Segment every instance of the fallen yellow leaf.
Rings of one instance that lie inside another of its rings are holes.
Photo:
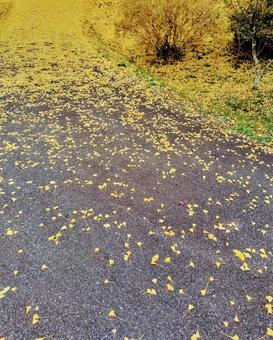
[[[169,282],[166,286],[167,291],[173,292],[174,290],[174,288]]]
[[[144,198],[144,202],[152,202],[154,200],[151,196],[150,198]]]
[[[197,340],[201,338],[199,331],[197,329],[196,333],[195,333],[191,336],[191,340]]]
[[[10,290],[10,289],[9,285],[8,287],[6,287],[1,291],[0,292],[0,299],[3,299],[8,291]]]
[[[267,314],[272,315],[273,313],[273,307],[272,309],[273,305],[271,304],[266,304],[265,307],[267,311]]]
[[[234,319],[235,322],[239,323],[240,321],[237,315],[236,315]]]
[[[232,251],[234,252],[234,254],[238,257],[239,257],[240,260],[243,261],[245,260],[245,255],[240,251],[236,249]]]
[[[222,264],[220,261],[216,261],[215,264],[218,269],[219,269]]]
[[[207,292],[207,289],[201,289],[200,292],[201,296],[205,296]]]
[[[243,265],[241,266],[240,267],[241,270],[244,271],[249,271],[250,269],[246,262],[243,262]]]
[[[184,289],[180,288],[182,289],[179,289],[179,293],[180,295],[184,295],[185,294]]]
[[[154,255],[156,256],[153,256],[150,263],[153,265],[156,265],[159,258],[159,255]]]
[[[272,329],[268,327],[267,330],[266,335],[272,337],[273,337],[273,329]]]
[[[25,313],[28,314],[32,307],[28,305],[29,306],[25,306]]]
[[[116,317],[116,314],[114,310],[110,310],[112,311],[109,311],[108,316],[110,317],[114,317],[112,318]]]
[[[266,300],[270,303],[273,301],[273,297],[271,296],[266,296]]]
[[[194,309],[194,306],[191,304],[189,304],[188,307],[188,311],[190,311]]]
[[[239,336],[237,335],[235,335],[230,338],[233,340],[239,340]]]
[[[253,299],[251,296],[247,295],[246,294],[246,298],[249,302],[250,301]]]
[[[39,315],[36,313],[33,315],[32,322],[33,326],[34,325],[38,323],[40,319]]]

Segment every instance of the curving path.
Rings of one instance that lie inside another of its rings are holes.
[[[147,85],[128,70],[120,68],[91,45],[81,33],[81,18],[84,14],[84,4],[80,1],[65,0],[52,1],[18,0],[3,27],[0,38],[0,260],[0,339],[10,340],[33,339],[209,339],[268,339],[273,329],[273,156],[237,136],[219,131],[203,118],[191,115],[165,91]]]

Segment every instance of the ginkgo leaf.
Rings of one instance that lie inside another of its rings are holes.
[[[190,261],[189,264],[190,267],[194,268],[195,266],[194,262],[192,261]]]
[[[240,260],[243,261],[245,260],[245,255],[240,251],[236,249],[232,251],[234,252],[234,254],[238,257],[239,257]]]
[[[239,340],[239,336],[237,335],[235,335],[230,338],[233,340]]]
[[[235,322],[239,323],[240,321],[237,315],[236,315],[234,319]]]
[[[9,236],[13,236],[17,234],[19,232],[15,230],[10,229],[12,228],[7,228],[9,229],[6,229],[6,235]]]
[[[48,269],[48,266],[45,264],[44,263],[41,267],[42,270],[44,270]]]
[[[219,269],[222,264],[220,261],[216,261],[215,264],[215,266]]]
[[[245,262],[244,261],[242,266],[240,266],[240,269],[243,271],[249,271],[250,269],[247,263]]]
[[[191,340],[197,340],[201,338],[199,331],[197,329],[196,333],[195,333],[191,336]]]
[[[174,291],[174,288],[169,282],[166,286],[167,291],[172,292]]]
[[[249,302],[250,301],[253,299],[251,296],[247,295],[246,294],[246,298]]]
[[[169,170],[169,174],[173,174],[177,171],[176,170],[175,168],[172,168]]]
[[[145,203],[146,202],[152,202],[154,200],[151,196],[150,198],[145,198],[143,199]]]
[[[3,299],[8,291],[10,290],[10,289],[9,285],[8,287],[6,287],[2,290],[0,292],[0,299]]]
[[[130,256],[131,256],[132,252],[131,251],[127,251],[125,255],[124,253],[124,260],[127,261],[128,261]]]
[[[194,306],[191,304],[189,304],[188,307],[188,311],[190,311],[194,309]]]
[[[156,265],[159,258],[159,255],[158,254],[152,257],[150,262],[152,265]]]
[[[267,326],[267,330],[266,335],[272,337],[273,337],[273,329],[272,329],[268,327]]]
[[[213,240],[213,241],[217,242],[217,238],[214,234],[210,233],[208,233],[207,236],[209,240]]]
[[[207,292],[207,289],[201,289],[200,292],[201,296],[205,296]]]
[[[273,301],[273,297],[271,296],[266,296],[266,300],[270,303]]]
[[[171,263],[171,258],[170,257],[166,257],[165,259],[165,263]]]
[[[267,311],[267,314],[272,315],[273,313],[273,305],[271,304],[266,304],[265,307]]]
[[[157,293],[155,289],[148,289],[147,288],[146,293],[152,295],[156,295]]]
[[[25,313],[28,314],[32,307],[28,305],[26,306],[25,307]]]
[[[32,318],[32,324],[34,325],[38,323],[40,319],[39,315],[37,314],[39,313],[35,313]]]
[[[114,310],[110,310],[108,313],[108,316],[114,318],[116,317],[116,314]]]

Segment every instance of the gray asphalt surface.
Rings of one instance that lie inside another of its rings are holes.
[[[1,86],[0,117],[0,336],[7,340],[38,339],[190,339],[195,333],[196,339],[253,339],[266,338],[267,328],[273,328],[272,311],[273,282],[272,249],[273,156],[240,137],[220,131],[202,117],[191,115],[165,91],[147,84],[103,55],[72,47],[65,40],[62,45],[46,40],[18,44],[15,48],[6,41],[1,43],[0,79]]]

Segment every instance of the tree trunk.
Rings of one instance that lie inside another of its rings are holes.
[[[257,45],[256,38],[254,37],[252,37],[252,56],[254,61],[256,73],[255,78],[253,84],[253,89],[256,90],[258,89],[260,82],[260,81],[262,77],[262,70],[260,62],[257,55],[257,48],[256,43]]]

